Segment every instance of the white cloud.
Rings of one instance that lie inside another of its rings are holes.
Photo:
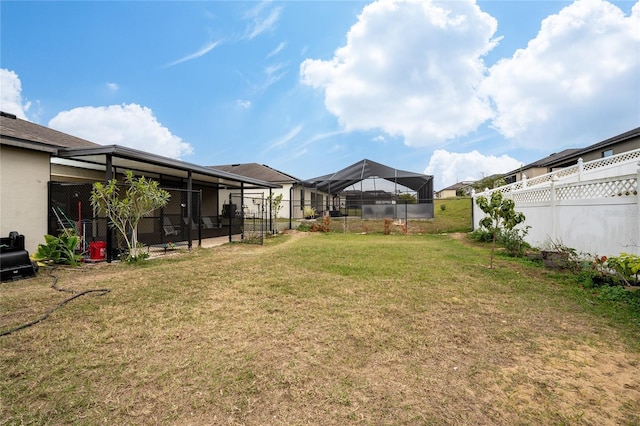
[[[278,54],[279,53],[285,48],[286,44],[285,42],[281,42],[275,49],[268,53],[266,57],[267,59]]]
[[[498,156],[486,156],[475,150],[467,153],[454,153],[439,149],[434,151],[424,172],[426,174],[434,176],[434,190],[440,190],[461,181],[474,181],[498,173],[502,174],[519,168],[523,163],[506,155]]]
[[[111,91],[118,91],[119,89],[119,85],[116,83],[111,82],[107,82],[106,85],[107,89]]]
[[[193,53],[183,57],[179,59],[164,65],[164,68],[172,67],[172,66],[198,58],[204,55],[212,50],[220,44],[219,40],[218,41],[210,42],[197,51]]]
[[[249,19],[253,22],[248,26],[246,33],[245,38],[251,40],[264,32],[272,30],[276,25],[279,19],[282,8],[280,7],[271,7],[271,1],[265,1],[258,4],[258,5],[251,9],[246,13],[245,18]]]
[[[423,0],[376,1],[366,6],[348,34],[346,45],[338,49],[330,61],[307,59],[300,66],[302,83],[324,90],[326,108],[337,117],[347,131],[380,129],[391,135],[403,135],[406,145],[415,146],[433,145],[471,132],[493,115],[489,104],[476,93],[484,77],[485,67],[481,57],[495,46],[497,41],[492,39],[497,27],[496,19],[483,12],[473,1],[434,2]]]
[[[249,100],[245,100],[239,99],[237,100],[236,101],[236,105],[242,109],[247,109],[251,107],[251,101]]]
[[[164,156],[177,159],[185,155],[193,154],[193,148],[179,137],[174,135],[156,119],[151,109],[135,104],[124,104],[99,107],[81,107],[58,113],[49,123],[49,127],[104,145],[121,145]]]
[[[602,0],[578,0],[545,19],[536,38],[530,41],[526,48],[516,51],[512,58],[502,60],[492,67],[488,77],[481,87],[482,92],[491,96],[498,112],[492,125],[518,145],[554,149],[560,146],[585,146],[634,127],[640,123],[640,2],[635,4],[629,17],[614,5]]]
[[[29,109],[30,105],[29,101],[24,103],[21,92],[21,82],[17,74],[13,71],[5,69],[0,69],[0,109],[4,112],[13,114],[22,119],[27,119],[26,113]]]
[[[302,130],[303,128],[302,124],[292,128],[292,129],[284,135],[271,142],[267,150],[275,148],[279,148],[285,145],[295,138]]]

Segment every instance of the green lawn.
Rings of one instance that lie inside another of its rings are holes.
[[[467,232],[471,231],[472,219],[472,200],[468,197],[457,197],[459,198],[441,199],[434,200],[434,218],[427,220],[409,220],[406,226],[406,234],[432,234],[446,232]],[[331,218],[330,228],[332,232],[353,233],[384,233],[384,220],[362,220],[358,217],[352,217],[345,218]],[[393,233],[404,233],[403,227],[404,223],[400,220],[394,220],[390,230]],[[323,219],[319,217],[316,222],[321,223]]]
[[[296,233],[267,239],[264,246],[233,244],[155,259],[137,267],[122,264],[87,266],[79,270],[59,270],[59,286],[79,290],[107,287],[112,291],[104,296],[85,296],[71,302],[42,323],[0,338],[0,424],[220,424],[227,425],[462,424],[640,424],[640,324],[637,317],[580,289],[570,275],[549,272],[536,265],[499,256],[496,269],[488,269],[489,248],[469,242],[464,236]],[[50,289],[51,279],[43,272],[36,279],[0,284],[0,331],[33,319],[68,296]]]

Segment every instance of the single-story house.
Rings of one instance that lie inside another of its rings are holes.
[[[90,240],[106,240],[108,261],[118,244],[107,229],[106,219],[96,217],[90,205],[90,194],[93,183],[122,177],[125,170],[159,181],[161,186],[170,192],[171,198],[167,206],[141,222],[139,228],[139,240],[148,245],[187,241],[190,248],[193,240],[231,234],[235,226],[230,218],[223,216],[223,202],[218,191],[229,189],[241,191],[259,189],[278,189],[280,185],[157,155],[118,145],[101,145],[18,118],[14,115],[2,112],[0,118],[0,235],[6,236],[13,230],[25,235],[25,247],[31,252],[35,251],[46,233],[54,234],[71,223],[75,223]]]
[[[441,199],[448,198],[452,198],[457,196],[461,193],[468,196],[471,192],[471,187],[474,182],[470,181],[461,181],[440,190],[435,193],[436,198]]]
[[[329,203],[329,198],[327,193],[317,192],[312,188],[305,186],[303,181],[288,174],[265,165],[256,163],[239,164],[210,166],[211,168],[243,176],[262,180],[282,187],[270,190],[258,190],[252,191],[253,196],[267,198],[271,193],[275,197],[282,194],[281,209],[278,214],[279,218],[299,219],[303,217],[304,206],[313,206],[320,215]],[[227,198],[231,191],[226,191]]]
[[[560,169],[575,165],[580,158],[585,162],[592,161],[597,159],[619,154],[629,151],[640,149],[640,127],[636,128],[586,147],[580,148],[566,149],[557,153],[554,153],[546,157],[507,173],[503,176],[507,184],[516,182],[522,180],[523,173],[529,179],[547,174]]]

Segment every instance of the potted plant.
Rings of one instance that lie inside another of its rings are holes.
[[[303,217],[308,220],[317,218],[316,217],[317,213],[315,208],[310,206],[306,206],[303,210]]]

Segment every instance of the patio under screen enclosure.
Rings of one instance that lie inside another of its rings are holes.
[[[122,245],[118,233],[111,230],[105,217],[99,217],[91,207],[90,197],[93,183],[122,178],[125,170],[131,170],[134,174],[158,181],[161,187],[170,193],[170,200],[164,208],[158,209],[150,216],[142,219],[138,226],[138,240],[147,246],[160,247],[170,244],[182,243],[190,247],[195,243],[200,246],[201,239],[226,236],[231,240],[245,237],[245,231],[257,229],[268,231],[271,222],[267,202],[253,199],[251,192],[257,189],[269,191],[280,186],[267,182],[163,157],[125,147],[114,145],[83,149],[61,150],[51,162],[51,181],[49,185],[49,234],[57,235],[62,228],[75,227],[81,235],[81,245],[86,246],[95,241],[106,242],[106,256],[108,261],[116,258]],[[256,210],[260,216],[244,217],[242,206],[247,204],[260,205]],[[219,194],[222,189],[225,195]]]
[[[365,159],[334,173],[304,181],[304,185],[319,193],[330,194],[324,201],[322,197],[313,197],[311,204],[319,213],[328,211],[331,216],[359,216],[363,219],[432,219],[434,215],[433,186],[433,176],[416,173],[392,168],[370,160]]]

